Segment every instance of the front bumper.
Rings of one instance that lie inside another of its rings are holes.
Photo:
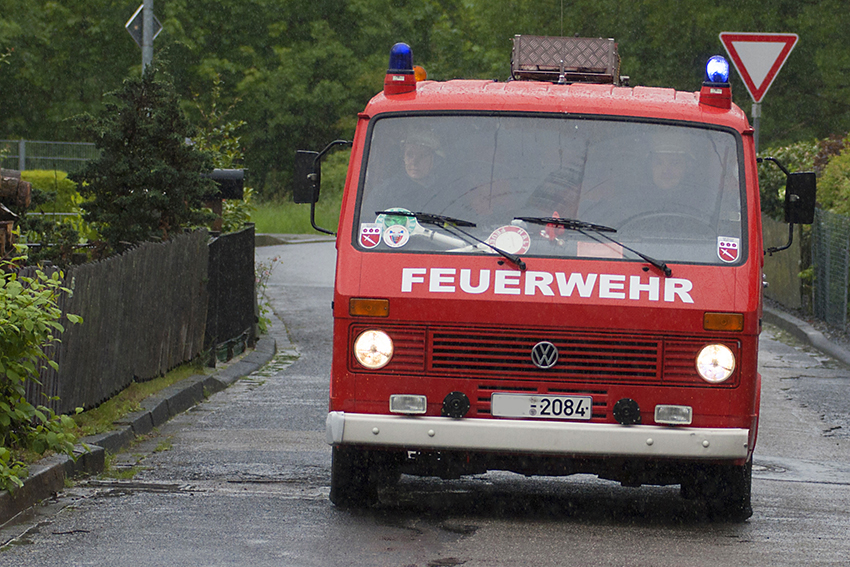
[[[411,450],[458,450],[506,453],[600,457],[627,457],[735,460],[747,458],[749,430],[740,428],[702,428],[643,425],[626,426],[611,424],[496,419],[456,419],[440,417],[417,417],[330,412],[326,421],[326,439],[330,445],[363,445]]]

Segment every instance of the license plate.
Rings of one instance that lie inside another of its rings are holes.
[[[491,397],[491,415],[498,417],[505,417],[551,419],[590,420],[592,413],[592,397],[586,396],[542,395],[534,395],[503,393],[494,393]]]

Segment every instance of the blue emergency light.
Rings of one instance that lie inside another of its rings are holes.
[[[391,47],[389,65],[384,84],[384,95],[394,95],[410,93],[416,91],[416,78],[414,72],[412,50],[409,45],[402,43],[397,43]]]
[[[715,83],[729,83],[729,64],[725,58],[719,55],[715,55],[709,59],[706,65],[706,77],[708,82]]]
[[[397,43],[392,46],[390,53],[389,64],[388,70],[392,72],[413,72],[412,49],[407,43]]]
[[[706,79],[702,86],[699,96],[699,103],[704,106],[719,109],[723,111],[731,110],[732,102],[731,86],[729,83],[729,65],[726,59],[718,54],[710,58],[706,65]]]

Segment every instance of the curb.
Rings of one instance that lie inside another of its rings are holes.
[[[299,244],[336,241],[336,238],[331,236],[312,235],[294,234],[277,234],[257,233],[255,236],[255,247],[261,247],[282,245]]]
[[[211,375],[199,375],[191,376],[140,402],[143,409],[123,417],[112,431],[80,439],[81,444],[75,448],[76,461],[65,455],[51,455],[29,466],[29,475],[24,481],[24,486],[11,493],[7,491],[0,492],[0,527],[34,505],[60,491],[65,487],[65,479],[88,474],[97,474],[104,470],[106,453],[116,453],[131,443],[137,435],[143,435],[204,400],[207,396],[225,389],[239,379],[259,369],[274,357],[277,347],[275,339],[269,336],[263,336],[257,341],[253,351],[246,355],[242,359]]]
[[[763,320],[789,333],[800,341],[806,343],[846,365],[850,367],[850,351],[833,343],[819,331],[805,321],[794,316],[766,306],[763,311]]]

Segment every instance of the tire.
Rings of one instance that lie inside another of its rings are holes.
[[[715,520],[741,522],[752,516],[753,512],[751,502],[752,460],[742,466],[726,465],[712,465],[701,467],[691,476],[682,482],[682,496],[689,499],[698,499],[705,503],[710,517]]]
[[[371,471],[371,455],[369,451],[348,447],[333,447],[332,452],[331,484],[329,498],[332,503],[338,507],[353,508],[367,507],[377,502],[377,483],[373,481]]]

